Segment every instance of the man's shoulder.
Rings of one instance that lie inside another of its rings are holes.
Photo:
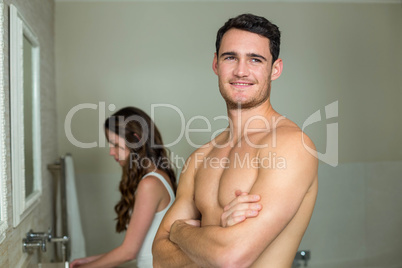
[[[315,146],[312,140],[298,127],[287,126],[278,128],[277,127],[275,135],[269,138],[269,146],[266,146],[258,150],[259,167],[258,171],[260,178],[264,178],[263,182],[267,176],[274,176],[282,179],[286,177],[295,179],[300,185],[306,185],[310,188],[313,184],[313,182],[317,180],[318,162],[318,158]]]
[[[282,144],[288,144],[289,142],[296,143],[301,141],[304,137],[310,140],[306,134],[302,132],[300,128],[297,124],[283,116],[275,118],[270,125],[268,124],[267,128],[257,132],[254,138],[256,143],[262,148],[268,147],[275,148]],[[251,135],[244,135],[251,140],[253,134],[251,131]]]
[[[208,142],[194,150],[188,159],[189,161],[197,156],[202,155],[206,156],[211,153],[214,149],[220,148],[224,148],[231,144],[227,140],[228,133],[226,133],[227,131],[221,133]]]
[[[267,153],[279,155],[285,157],[289,159],[299,159],[299,164],[305,161],[310,162],[313,166],[317,160],[316,151],[315,145],[308,135],[301,130],[295,123],[290,120],[286,119],[284,122],[264,135],[262,139],[260,144],[263,145],[259,151],[260,155],[265,155]]]
[[[308,135],[304,132],[303,132],[296,124],[287,126],[281,127],[279,127],[276,131],[276,136],[278,145],[287,146],[285,147],[291,146],[295,146],[296,148],[302,146],[304,149],[306,145],[307,146],[311,148],[315,149],[315,146],[313,142]]]

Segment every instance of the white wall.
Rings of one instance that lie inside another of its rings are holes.
[[[322,164],[320,171],[320,191],[315,215],[328,215],[328,208],[322,204],[352,196],[365,200],[358,204],[352,199],[348,199],[363,223],[372,219],[362,212],[367,205],[366,194],[357,186],[350,192],[341,191],[360,181],[365,185],[368,177],[358,172],[360,163],[371,163],[402,160],[401,125],[397,123],[402,110],[399,104],[402,100],[402,80],[397,75],[402,70],[402,6],[398,4],[343,4],[247,3],[187,3],[181,2],[159,3],[130,2],[99,3],[57,2],[56,7],[56,71],[59,142],[61,152],[71,152],[75,157],[80,198],[89,254],[101,253],[117,245],[123,237],[114,234],[114,215],[113,207],[119,196],[117,188],[121,170],[108,156],[107,148],[82,149],[75,146],[67,139],[64,129],[64,121],[69,111],[78,104],[105,102],[106,112],[88,109],[77,112],[72,119],[72,132],[75,138],[82,142],[102,141],[102,134],[98,132],[104,116],[113,113],[107,109],[110,103],[118,108],[129,105],[137,106],[151,114],[151,104],[168,104],[176,106],[182,111],[187,123],[190,118],[201,115],[211,120],[212,130],[207,133],[190,135],[192,142],[199,144],[208,141],[214,131],[226,126],[222,120],[213,118],[227,113],[217,87],[217,79],[211,68],[216,31],[229,18],[241,13],[250,12],[267,17],[279,26],[282,32],[281,57],[284,61],[284,71],[281,78],[273,83],[272,100],[274,107],[300,125],[314,112],[335,101],[339,101],[339,117],[311,125],[305,130],[314,140],[320,152],[326,151],[326,124],[339,122],[339,159],[342,164],[338,169]],[[321,239],[324,230],[333,230],[328,235],[336,237],[336,222],[322,221],[314,215],[311,226],[330,225],[316,231],[310,227],[301,246],[311,250],[316,263],[334,259],[343,251],[333,252],[331,246]],[[181,132],[181,122],[178,114],[172,109],[158,108],[154,117],[166,143],[175,141]],[[356,166],[358,178],[345,179],[330,200],[331,185],[343,170],[349,175],[349,165]],[[175,155],[185,158],[195,149],[184,138],[170,148]],[[391,189],[399,189],[401,181],[399,172],[391,182]],[[350,253],[345,259],[366,258],[366,251],[361,254]],[[191,128],[205,128],[206,124],[199,120],[191,124]],[[399,221],[401,214],[388,212],[384,216]],[[329,217],[337,215],[347,218],[339,206],[336,213],[329,213]],[[365,244],[369,242],[365,232],[362,236]],[[353,232],[353,225],[346,225],[346,229]],[[401,243],[393,246],[402,249]]]

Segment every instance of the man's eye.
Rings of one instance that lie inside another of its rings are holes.
[[[262,62],[260,59],[256,58],[252,58],[251,61],[257,63]]]
[[[232,56],[227,56],[229,57],[225,57],[224,60],[232,60],[236,59]]]

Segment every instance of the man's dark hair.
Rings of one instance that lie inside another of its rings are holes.
[[[270,50],[272,57],[272,64],[278,59],[280,50],[280,32],[278,27],[265,18],[251,14],[242,14],[234,18],[229,19],[217,32],[216,44],[216,53],[219,58],[219,50],[221,43],[222,38],[225,33],[229,30],[233,28],[239,29],[258,34],[265,37],[269,39],[270,43]]]

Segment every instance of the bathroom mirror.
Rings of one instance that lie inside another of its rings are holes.
[[[20,14],[15,6],[10,5],[10,78],[11,146],[12,158],[11,156],[13,193],[13,223],[15,228],[34,207],[38,202],[41,195],[41,147],[40,124],[40,98],[39,75],[39,43],[36,36],[26,21]]]

